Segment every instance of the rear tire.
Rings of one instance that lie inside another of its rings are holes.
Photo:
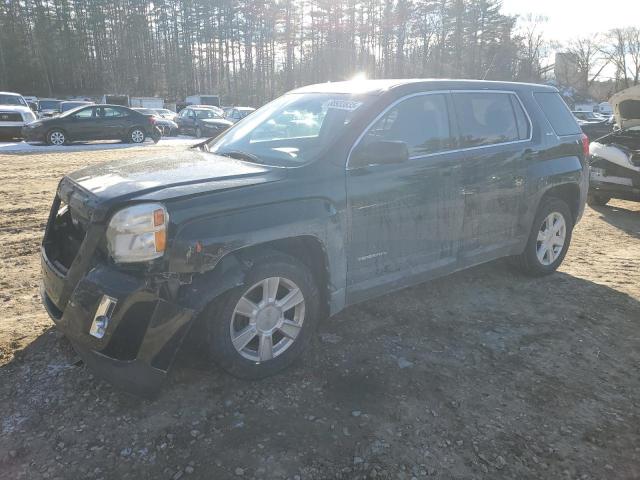
[[[611,199],[611,197],[596,193],[589,193],[587,197],[587,203],[591,206],[605,206]]]
[[[211,357],[219,366],[232,375],[244,379],[260,379],[276,374],[293,363],[302,353],[310,341],[316,329],[319,319],[318,287],[312,274],[306,266],[296,258],[276,252],[267,252],[254,259],[252,266],[246,275],[244,284],[231,290],[210,305],[203,314],[208,334],[208,341]]]
[[[567,252],[571,239],[574,220],[568,205],[561,199],[554,197],[548,197],[542,200],[534,219],[528,241],[524,251],[513,259],[515,264],[521,272],[531,276],[543,276],[555,272],[562,262]]]
[[[145,141],[146,137],[146,133],[143,129],[138,127],[133,127],[129,132],[128,141],[132,143],[139,144],[143,143]]]

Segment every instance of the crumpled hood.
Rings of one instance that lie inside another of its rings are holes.
[[[96,202],[107,208],[111,204],[132,199],[152,199],[157,200],[240,187],[277,180],[280,176],[272,168],[241,161],[193,149],[187,149],[183,151],[160,154],[151,154],[145,157],[127,158],[125,152],[122,159],[81,169],[67,176],[71,180],[96,197]]]
[[[622,128],[628,128],[640,125],[640,85],[636,85],[613,95],[609,101],[613,109],[616,123]]]

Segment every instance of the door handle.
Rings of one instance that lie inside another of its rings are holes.
[[[460,191],[462,195],[472,195],[476,193],[474,190],[470,189],[469,189],[462,187]]]

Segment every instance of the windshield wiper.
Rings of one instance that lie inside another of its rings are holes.
[[[193,145],[188,148],[195,149],[200,149],[206,152],[209,152],[209,149],[208,144],[211,139],[212,138],[207,138],[207,139],[203,141]]]
[[[241,160],[248,160],[254,163],[262,163],[259,157],[251,153],[239,150],[231,150],[223,152],[214,152],[219,155]]]

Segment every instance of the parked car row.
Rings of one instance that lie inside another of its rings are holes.
[[[229,107],[227,112],[214,105],[192,105],[185,108],[178,114],[166,108],[130,108],[122,105],[106,104],[95,104],[89,101],[79,100],[64,101],[51,99],[40,99],[38,103],[41,115],[38,119],[30,105],[20,94],[8,92],[0,92],[0,137],[4,139],[22,138],[29,142],[44,142],[50,145],[60,145],[79,140],[119,139],[139,143],[150,137],[154,137],[157,130],[162,135],[172,136],[185,133],[197,137],[215,137],[235,123],[250,114],[255,109],[247,107]]]

